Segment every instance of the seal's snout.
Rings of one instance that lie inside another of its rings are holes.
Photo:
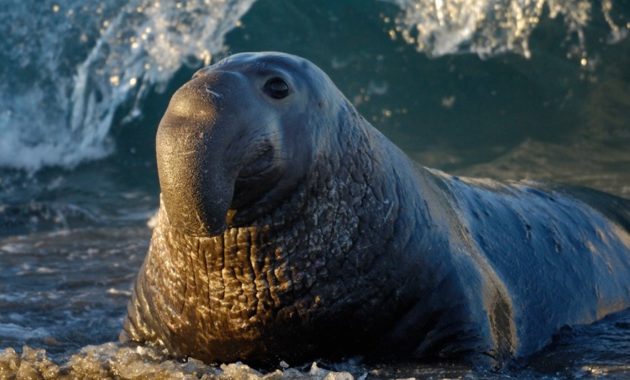
[[[219,89],[213,88],[211,84],[200,80],[189,82],[177,90],[173,95],[169,104],[167,111],[164,116],[169,118],[180,117],[188,120],[211,121],[216,114],[222,96]],[[182,128],[186,128],[192,125],[185,123],[179,126],[172,125],[175,127]]]
[[[157,162],[163,203],[170,223],[173,227],[195,236],[210,236],[222,233],[226,227],[225,219],[232,199],[235,179],[232,171],[226,165],[224,153],[234,131],[229,114],[221,113],[223,101],[228,88],[235,85],[223,78],[209,77],[195,78],[180,88],[173,96],[159,126],[156,139]]]

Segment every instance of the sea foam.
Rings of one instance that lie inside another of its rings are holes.
[[[72,167],[84,161],[101,158],[112,152],[113,145],[110,133],[115,114],[124,108],[122,117],[128,120],[141,115],[140,104],[149,91],[162,91],[179,68],[209,63],[213,55],[222,52],[225,34],[235,27],[254,0],[197,0],[184,2],[134,1],[80,1],[72,0],[57,2],[49,8],[32,1],[9,0],[0,16],[0,33],[4,41],[0,43],[0,58],[4,60],[0,75],[0,166],[34,171],[44,166]]]

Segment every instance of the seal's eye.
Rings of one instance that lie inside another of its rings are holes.
[[[265,84],[263,89],[266,94],[273,98],[277,99],[281,99],[286,97],[289,93],[289,87],[287,83],[282,79],[278,77],[275,77],[268,80]]]

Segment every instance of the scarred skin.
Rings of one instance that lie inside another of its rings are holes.
[[[200,71],[174,95],[157,131],[157,154],[162,200],[148,255],[138,275],[121,339],[162,346],[175,356],[190,356],[209,362],[277,363],[279,359],[294,361],[355,355],[404,358],[447,358],[499,365],[512,358],[526,356],[545,346],[560,326],[589,323],[630,306],[630,201],[587,189],[568,189],[527,182],[500,182],[455,177],[417,165],[359,115],[323,72],[305,59],[280,53],[237,54]],[[269,80],[280,77],[289,90],[283,93],[269,91]]]

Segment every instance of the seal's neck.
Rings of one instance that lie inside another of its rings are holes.
[[[410,304],[417,301],[419,280],[428,269],[417,255],[422,237],[415,224],[423,221],[423,202],[405,181],[414,177],[413,168],[401,152],[368,125],[341,133],[331,144],[339,144],[318,152],[310,171],[285,200],[270,212],[258,216],[246,224],[231,226],[220,236],[201,238],[186,235],[169,225],[168,218],[162,207],[150,250],[141,273],[151,273],[138,280],[140,288],[136,290],[128,325],[133,339],[178,343],[178,347],[168,347],[175,353],[191,354],[200,349],[197,357],[218,357],[231,360],[274,348],[260,345],[270,341],[281,343],[285,336],[300,335],[306,342],[336,336],[336,332],[353,338],[345,341],[356,343],[355,338],[370,336],[364,330],[383,331]],[[331,332],[331,326],[343,326],[343,331]],[[272,340],[260,338],[272,335]]]

